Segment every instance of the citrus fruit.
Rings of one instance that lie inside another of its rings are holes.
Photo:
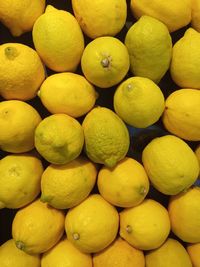
[[[138,249],[144,250],[148,250],[155,249],[162,245],[167,238],[169,234],[170,230],[170,222],[167,210],[158,202],[154,200],[150,199],[145,199],[142,203],[135,207],[127,208],[120,212],[120,236],[128,242],[129,244]]]
[[[200,165],[200,145],[196,148],[195,153],[198,159]]]
[[[94,162],[103,164],[109,167],[115,167],[116,163],[125,157],[129,148],[129,143],[130,143],[128,130],[122,120],[111,110],[107,108],[103,107],[96,107],[89,112],[84,119],[82,125],[84,131],[85,141],[85,150],[88,157]]]
[[[86,78],[92,83],[97,86],[101,88],[107,88],[115,85],[119,83],[124,78],[127,73],[129,69],[130,64],[128,51],[125,45],[118,39],[114,37],[106,36],[104,37],[99,37],[89,43],[86,47],[83,53],[81,60],[81,64],[82,70]]]
[[[17,100],[8,100],[0,102],[0,129],[1,127],[0,136],[0,148],[5,151],[13,153],[21,153],[29,151],[34,148],[34,133],[35,129],[40,122],[41,118],[37,110],[27,103]]]
[[[193,267],[200,267],[200,257],[199,259],[200,251],[200,243],[195,243],[197,244],[188,244],[187,247],[187,251],[189,255],[193,265]]]
[[[81,126],[77,120],[65,114],[55,114],[47,117],[42,120],[37,127],[35,131],[35,146],[38,151],[45,159],[51,163],[58,164],[63,164],[67,163],[71,161],[80,155],[84,142],[84,138],[83,131]]]
[[[152,140],[145,148],[142,153],[142,161],[148,176],[153,185],[156,189],[164,194],[169,195],[175,195],[185,190],[191,186],[197,179],[199,174],[199,166],[197,158],[192,150],[186,142],[179,138],[170,134],[165,136],[159,137]]]
[[[139,204],[143,201],[147,194],[149,190],[149,181],[146,173],[142,165],[134,159],[126,157],[126,158],[117,163],[117,164],[114,168],[102,167],[98,174],[98,179],[97,181],[98,185],[98,189],[100,193],[107,201],[116,206],[123,207],[130,207],[135,206]]]
[[[139,76],[148,78],[157,83],[160,81],[167,71],[169,67],[171,59],[172,51],[172,42],[170,34],[165,24],[158,20],[152,17],[144,15],[135,23],[131,26],[126,35],[125,40],[125,44],[128,50],[130,57],[130,68],[132,72],[135,76]]]
[[[28,204],[36,198],[40,191],[40,183],[43,170],[42,162],[34,156],[30,154],[25,154],[19,153],[21,154],[10,154],[6,156],[0,160],[0,206],[8,208],[19,208]]]
[[[61,211],[53,208],[44,203],[43,203],[38,199],[33,202],[25,207],[17,211],[14,218],[12,225],[12,235],[16,245],[18,249],[20,249],[29,254],[43,253],[48,250],[52,247],[59,241],[63,234],[64,230],[64,213]]]
[[[0,58],[1,62],[0,69],[0,94],[4,99],[11,100],[9,99],[27,100],[31,99],[35,97],[39,88],[41,84],[45,78],[45,70],[43,65],[38,55],[35,50],[28,46],[23,44],[17,43],[5,43],[0,46]]]
[[[54,74],[48,77],[42,84],[38,93],[38,95],[44,106],[53,114],[58,113],[63,113],[76,118],[81,116],[85,114],[92,109],[95,103],[97,97],[97,93],[96,93],[94,88],[83,76],[73,73],[68,72],[64,73],[60,73]]]
[[[198,0],[191,0],[192,10],[192,19],[191,23],[192,27],[193,28],[199,32],[200,32],[200,1]]]
[[[131,77],[121,83],[117,88],[114,95],[114,107],[115,111],[118,115],[122,119],[128,124],[135,127],[141,128],[145,128],[153,124],[158,121],[164,110],[164,97],[162,92],[158,86],[154,82],[147,78],[141,77]]]
[[[73,243],[75,247],[86,253],[92,253],[99,252],[113,242],[116,237],[118,230],[119,222],[119,218],[118,213],[114,206],[113,206],[106,201],[98,194],[92,194],[85,200],[75,207],[69,210],[66,216],[65,223],[65,228],[69,241]]]
[[[39,17],[34,24],[32,34],[34,43],[36,50],[40,56],[47,67],[53,70],[58,72],[69,71],[75,71],[81,59],[81,56],[84,49],[84,40],[82,32],[80,27],[77,21],[74,16],[70,13],[64,10],[59,10],[48,4],[44,13]]]

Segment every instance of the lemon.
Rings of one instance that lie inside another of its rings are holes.
[[[84,133],[85,139],[85,150],[88,157],[94,162],[103,164],[109,167],[114,167],[117,163],[119,161],[125,157],[128,151],[130,142],[129,138],[129,134],[125,124],[123,122],[113,111],[107,108],[103,107],[96,107],[89,112],[84,119],[82,125]]]
[[[166,129],[170,132],[184,139],[192,141],[200,141],[200,90],[192,89],[180,89],[170,94],[166,100],[165,106],[165,110],[163,114],[163,122]]]
[[[130,68],[132,72],[135,76],[139,76],[148,78],[157,83],[160,81],[167,71],[169,67],[171,59],[172,53],[172,42],[170,34],[165,24],[158,20],[152,17],[144,15],[135,23],[131,26],[126,35],[125,40],[125,45],[127,46],[130,57]]]
[[[67,209],[79,204],[81,202],[88,196],[94,186],[96,179],[97,174],[97,170],[96,166],[92,162],[85,158],[80,157],[68,163],[63,165],[54,165],[52,164],[47,167],[42,176],[41,185],[41,189],[42,193],[41,200],[45,202],[56,208],[61,209]]]
[[[92,267],[92,259],[91,255],[87,254],[84,253],[79,250],[70,242],[69,242],[66,238],[62,240],[55,246],[47,252],[42,255],[41,262],[41,267],[59,267],[63,266],[72,267]]]
[[[113,242],[116,237],[118,230],[119,222],[119,218],[117,210],[113,206],[103,199],[100,195],[96,194],[92,194],[85,200],[81,203],[75,207],[69,210],[66,216],[65,223],[65,228],[69,241],[73,243],[77,248],[86,253],[92,253],[99,252]]]
[[[35,129],[40,122],[41,118],[37,110],[27,103],[17,100],[9,100],[0,102],[0,148],[5,151],[13,153],[21,153],[29,151],[34,148],[34,133]]]
[[[13,239],[11,239],[7,241],[0,246],[0,259],[1,267],[14,267],[12,266],[19,267],[28,267],[26,266],[33,267],[40,267],[40,259],[39,255],[29,255],[18,249],[15,245],[15,243]]]
[[[40,191],[40,183],[43,170],[42,162],[36,157],[29,154],[19,154],[17,155],[13,154],[9,154],[0,160],[0,206],[8,208],[19,208],[28,204],[36,198]]]
[[[191,188],[187,191],[179,194],[170,198],[168,209],[171,223],[171,226],[173,233],[185,242],[192,243],[199,243],[200,241],[200,204],[199,206],[200,198],[200,188],[198,187],[193,187],[195,188]]]
[[[127,7],[126,0],[110,0],[108,1],[90,0],[81,1],[77,0],[72,0],[72,5],[75,16],[85,34],[94,39],[101,36],[115,36],[122,29],[125,24],[127,15]]]
[[[114,108],[116,113],[128,124],[135,127],[141,128],[145,128],[153,124],[158,121],[164,110],[164,102],[165,102],[163,94],[159,87],[152,81],[150,79],[142,77],[131,77],[121,83],[117,88],[114,94]]]
[[[65,114],[55,114],[45,118],[40,122],[35,131],[35,146],[38,151],[45,159],[51,163],[58,164],[63,164],[67,163],[71,161],[80,155],[84,143],[84,139],[83,130],[81,126],[77,120]]]
[[[45,0],[27,0],[19,1],[7,0],[5,1],[0,1],[0,20],[4,25],[8,27],[13,36],[19,36],[24,33],[32,30],[33,26],[34,23],[39,16],[44,12],[45,6]]]
[[[193,28],[199,32],[200,32],[200,1],[198,0],[191,0],[192,8],[192,19],[191,24]]]
[[[1,62],[0,69],[0,94],[3,98],[8,100],[10,99],[27,100],[31,99],[35,97],[39,88],[41,84],[45,78],[45,70],[43,65],[36,51],[29,47],[29,46],[17,43],[5,43],[0,46],[0,58]]]
[[[123,267],[134,267],[136,266],[141,267],[145,267],[145,263],[144,256],[143,252],[135,248],[130,245],[125,241],[119,237],[109,246],[101,252],[97,253],[93,255],[93,267]]]
[[[163,22],[168,28],[170,32],[173,32],[185,26],[190,23],[191,19],[191,1],[189,0],[177,0],[175,1],[171,0],[167,1],[153,0],[150,2],[147,0],[131,0],[131,9],[134,15],[137,19],[143,15],[148,15],[157,19]]]
[[[142,161],[148,176],[153,185],[156,189],[164,194],[169,195],[175,195],[185,190],[191,186],[197,179],[199,174],[199,166],[197,158],[192,150],[187,143],[186,143],[181,139],[172,135],[165,135],[167,136],[159,137],[154,139],[147,145],[143,151],[142,156]]]
[[[75,71],[80,61],[82,53],[84,49],[84,38],[80,27],[77,21],[73,15],[68,12],[64,10],[59,10],[50,5],[46,7],[45,13],[38,18],[34,24],[32,34],[35,47],[38,53],[44,62],[47,67],[53,70],[58,72],[69,71]]]
[[[25,207],[17,211],[13,220],[12,227],[12,235],[16,245],[18,249],[20,249],[29,254],[43,253],[48,250],[56,244],[60,239],[63,234],[64,230],[64,213],[61,211],[48,206],[47,204],[43,203],[38,199],[33,202]]]
[[[200,165],[200,145],[196,148],[195,153],[198,159]]]
[[[197,244],[191,244],[187,245],[187,251],[189,255],[193,265],[193,267],[200,267],[200,256],[199,258],[200,252],[200,243],[195,243]]]
[[[86,78],[92,83],[97,86],[101,88],[107,88],[115,85],[119,83],[124,78],[127,73],[129,69],[130,64],[128,51],[125,45],[121,41],[114,37],[106,36],[104,37],[99,37],[89,43],[86,47],[83,53],[81,60],[81,64],[82,70]]]
[[[126,158],[117,163],[115,167],[111,169],[107,167],[102,167],[98,174],[98,188],[100,193],[107,201],[116,206],[123,207],[130,207],[135,206],[139,204],[143,201],[147,194],[149,190],[149,181],[146,173],[142,165],[134,159],[126,157]]]
[[[176,84],[183,88],[198,89],[200,89],[200,54],[199,50],[200,42],[200,33],[195,30],[191,28],[187,29],[183,37],[178,40],[175,44],[173,48],[172,58],[170,70],[172,79],[173,79]]]
[[[45,107],[53,114],[58,113],[63,113],[76,118],[84,115],[91,110],[95,103],[97,96],[97,94],[93,86],[86,80],[84,76],[68,72],[69,73],[59,73],[49,76],[42,84],[38,93],[40,99]]]
[[[170,267],[174,266],[179,267],[192,267],[192,264],[188,254],[182,244],[176,240],[171,238],[169,238],[161,247],[147,253],[145,257],[146,267]]]

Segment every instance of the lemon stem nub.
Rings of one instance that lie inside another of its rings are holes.
[[[127,233],[131,233],[132,231],[132,227],[129,225],[127,225],[126,228]]]
[[[73,239],[75,240],[79,240],[80,239],[80,235],[77,233],[73,233]]]
[[[104,58],[101,62],[101,63],[104,68],[108,68],[110,64],[110,62],[108,58]]]
[[[18,53],[16,48],[14,47],[6,47],[4,51],[5,51],[5,54],[8,59],[12,60],[19,55],[18,54]]]
[[[15,243],[17,248],[23,251],[25,248],[25,246],[23,242],[21,241],[16,241]]]

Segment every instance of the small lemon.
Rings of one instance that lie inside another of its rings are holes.
[[[109,167],[115,167],[116,163],[125,157],[128,151],[130,142],[129,138],[129,134],[126,126],[120,118],[111,110],[107,108],[101,107],[96,107],[89,112],[84,119],[82,126],[84,131],[85,141],[85,150],[88,157],[94,162],[103,164]]]
[[[99,252],[113,242],[116,237],[118,230],[119,222],[119,218],[117,210],[110,204],[106,201],[98,194],[93,194],[81,203],[75,207],[69,210],[66,216],[65,224],[65,228],[69,241],[73,243],[77,248],[86,253],[92,253]]]
[[[36,198],[40,191],[40,183],[43,170],[42,162],[36,157],[29,154],[9,154],[0,160],[0,206],[8,208],[19,208],[28,204]]]
[[[11,32],[13,36],[19,36],[26,32],[31,31],[33,27],[33,25],[37,18],[44,12],[45,6],[45,0],[26,0],[20,1],[7,0],[5,1],[0,1],[0,20],[4,25],[8,27]]]
[[[92,83],[97,86],[101,88],[107,88],[115,85],[119,83],[124,78],[127,73],[129,69],[130,64],[128,51],[125,45],[121,41],[114,37],[104,36],[106,37],[99,37],[89,43],[86,47],[84,51],[82,56],[81,63],[82,70],[86,78]]]
[[[124,239],[130,244],[134,247],[138,249],[147,250],[155,249],[162,245],[168,236],[170,231],[170,222],[167,210],[158,202],[154,200],[150,199],[145,199],[142,203],[135,207],[129,208],[124,209],[120,214],[120,236]]]
[[[81,116],[85,114],[92,109],[95,103],[97,97],[97,93],[95,91],[94,87],[86,80],[84,76],[68,72],[69,73],[60,73],[49,76],[42,84],[38,93],[40,99],[45,107],[53,114],[58,113],[63,113],[76,118]]]
[[[141,77],[131,77],[121,83],[117,88],[114,94],[114,108],[116,113],[128,124],[135,127],[141,128],[145,128],[153,124],[158,121],[164,110],[164,98],[163,94],[161,90],[154,82],[147,78]]]
[[[191,23],[192,27],[193,28],[199,32],[200,32],[200,0],[191,0],[192,10],[192,19]]]
[[[41,262],[41,267],[59,267],[63,266],[72,267],[92,267],[92,259],[91,255],[87,254],[84,253],[79,250],[70,242],[66,239],[66,238],[62,240],[51,249],[42,255]]]
[[[198,187],[194,187],[183,193],[177,194],[176,196],[172,196],[170,199],[168,208],[170,220],[171,222],[171,226],[173,233],[185,242],[192,243],[199,243],[200,241],[200,204],[199,206],[200,200],[200,188]]]
[[[13,239],[11,239],[1,245],[0,248],[0,259],[1,267],[14,267],[12,266],[19,267],[28,267],[26,266],[33,267],[40,267],[40,256],[38,255],[29,255],[26,253],[18,249],[15,245],[15,243]]]
[[[77,120],[65,114],[55,114],[45,118],[40,122],[35,131],[35,146],[38,151],[45,159],[51,163],[56,164],[63,164],[67,163],[71,161],[80,155],[84,143],[84,139],[83,130],[81,126]]]
[[[158,20],[149,16],[142,16],[138,21],[131,26],[126,35],[125,40],[125,45],[127,46],[130,57],[130,68],[133,74],[137,76],[145,77],[150,79],[156,83],[160,82],[160,81],[167,71],[169,67],[171,59],[172,53],[172,40],[168,29],[165,24]]]
[[[148,15],[157,19],[163,22],[168,28],[170,32],[173,32],[185,26],[190,23],[191,19],[191,1],[189,0],[175,0],[177,1],[170,0],[166,1],[154,0],[148,1],[150,0],[131,0],[131,4],[130,4],[132,12],[137,19],[143,15]]]
[[[20,249],[29,254],[43,253],[48,250],[52,247],[59,241],[63,234],[64,230],[64,213],[61,211],[53,208],[44,203],[43,203],[38,199],[33,202],[25,207],[17,211],[13,220],[12,227],[12,235],[16,245],[18,249]]]
[[[149,190],[149,181],[146,173],[142,165],[134,159],[126,157],[126,158],[117,163],[115,167],[111,169],[107,167],[102,167],[98,174],[98,188],[100,193],[107,201],[116,206],[123,207],[130,207],[135,206],[139,204],[143,201],[147,194]]]
[[[187,251],[189,255],[193,265],[193,267],[200,267],[200,256],[199,258],[200,252],[200,243],[195,243],[197,244],[188,244],[187,247]]]
[[[50,5],[47,5],[45,13],[40,16],[36,21],[33,27],[32,35],[35,48],[38,53],[47,67],[53,70],[58,72],[69,71],[75,71],[81,59],[82,54],[84,49],[84,38],[80,27],[77,21],[74,16],[70,13],[64,10],[59,10]]]
[[[146,267],[170,267],[174,266],[179,267],[192,267],[192,265],[191,261],[187,252],[181,243],[174,239],[170,238],[168,238],[164,244],[160,247],[154,250],[147,253],[145,257]]]
[[[135,248],[130,245],[125,241],[119,237],[113,242],[113,243],[102,251],[93,255],[93,267],[137,267],[145,267],[145,263],[144,256],[143,252]]]
[[[43,65],[38,55],[35,50],[28,46],[23,44],[15,43],[5,43],[0,46],[0,59],[1,63],[0,68],[0,94],[4,99],[11,100],[9,99],[27,100],[31,99],[35,97],[39,88],[41,84],[45,78],[45,70]]]
[[[56,208],[61,209],[67,209],[79,204],[81,202],[88,196],[94,186],[96,179],[97,173],[97,169],[95,165],[90,161],[82,157],[80,157],[68,163],[63,165],[49,165],[44,172],[42,176],[41,185],[41,189],[42,193],[41,200],[45,202]]]
[[[9,100],[0,102],[0,148],[5,151],[13,153],[21,153],[29,151],[34,148],[34,133],[35,129],[40,122],[41,118],[37,110],[27,103],[17,100]]]
[[[125,25],[127,13],[127,7],[126,0],[117,0],[119,1],[113,0],[106,1],[92,0],[86,0],[82,1],[78,0],[72,0],[72,5],[75,16],[85,34],[94,39],[101,36],[113,36],[117,34],[123,27]]]
[[[165,110],[163,114],[163,123],[167,130],[173,134],[177,135],[177,136],[187,140],[194,141],[200,141],[200,90],[192,89],[179,89],[168,96],[165,103]]]
[[[177,41],[173,47],[172,59],[170,69],[171,76],[174,82],[181,87],[184,88],[200,89],[200,53],[199,49],[200,43],[200,33],[193,29],[194,28],[190,28],[185,31],[185,32],[184,36]]]
[[[145,148],[142,153],[142,161],[148,176],[153,185],[156,189],[164,194],[169,195],[175,195],[185,190],[191,186],[197,179],[199,174],[199,166],[197,158],[192,150],[187,143],[186,143],[181,139],[175,136],[171,135],[167,135],[165,136],[159,137],[152,140]]]

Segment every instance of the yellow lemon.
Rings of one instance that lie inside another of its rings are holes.
[[[28,204],[36,198],[40,191],[40,183],[43,170],[42,162],[34,156],[30,154],[11,154],[6,156],[0,160],[0,206],[8,208],[19,208]]]
[[[137,267],[145,267],[145,263],[144,256],[143,252],[135,248],[130,245],[125,241],[119,237],[109,246],[102,251],[93,255],[93,267]]]
[[[12,235],[16,245],[18,249],[20,249],[29,254],[43,253],[48,250],[52,247],[59,241],[63,234],[64,230],[64,213],[61,211],[53,208],[44,203],[37,199],[37,200],[16,212],[12,225]]]
[[[187,245],[187,251],[189,255],[193,265],[193,267],[200,267],[200,256],[199,258],[200,252],[200,243],[195,243],[197,244],[191,244]]]
[[[192,141],[200,141],[200,90],[192,89],[179,89],[168,96],[165,103],[165,110],[163,114],[163,121],[164,125],[168,131],[184,139]]]
[[[142,203],[135,207],[129,208],[124,209],[120,214],[120,236],[133,246],[138,249],[147,250],[155,249],[162,245],[168,236],[170,231],[170,222],[167,210],[159,203],[151,199],[145,199]]]
[[[66,71],[75,71],[80,61],[81,57],[84,47],[84,38],[80,27],[77,21],[73,15],[68,12],[64,10],[59,10],[50,5],[48,5],[45,11],[36,21],[33,27],[32,36],[33,36],[33,40],[36,50],[44,62],[47,67],[55,71],[61,72]]]
[[[196,148],[195,153],[198,159],[200,165],[200,145]]]
[[[170,34],[165,24],[160,21],[149,16],[142,16],[138,21],[131,26],[126,35],[125,40],[125,45],[127,46],[130,57],[130,68],[132,72],[135,76],[139,76],[148,78],[152,80],[156,83],[160,81],[167,71],[169,67],[171,59],[172,51],[172,42]]]
[[[200,188],[198,187],[193,187],[195,188],[191,188],[187,191],[179,194],[170,198],[168,209],[173,233],[185,242],[192,243],[196,243],[200,242],[200,204],[199,206],[200,200]]]
[[[158,121],[164,110],[164,98],[163,94],[161,90],[154,82],[147,78],[139,77],[131,77],[121,83],[116,90],[114,94],[114,108],[116,113],[128,124],[135,127],[141,128],[145,128],[153,124]]]
[[[191,24],[193,28],[199,32],[200,32],[200,0],[191,0],[192,8],[192,19]]]
[[[187,252],[181,243],[174,239],[170,238],[162,245],[162,246],[154,250],[147,253],[145,257],[146,267],[170,267],[174,266],[179,267],[192,267],[192,265],[191,261]]]
[[[84,139],[83,130],[81,126],[77,120],[65,114],[55,114],[45,118],[40,122],[35,131],[35,146],[38,151],[45,159],[51,163],[58,164],[64,164],[74,159],[80,155],[84,143]]]
[[[65,224],[65,228],[69,241],[73,243],[77,248],[86,253],[93,253],[98,252],[106,247],[113,242],[116,237],[118,230],[119,222],[119,218],[117,210],[110,204],[106,201],[98,194],[93,194],[81,203],[75,207],[69,210],[66,216]]]
[[[0,102],[0,148],[5,151],[15,153],[21,153],[29,151],[34,148],[34,132],[37,126],[41,122],[41,118],[37,110],[27,103],[17,100],[9,100]]]
[[[123,122],[113,111],[107,108],[101,107],[96,107],[89,112],[84,119],[82,126],[84,131],[85,141],[85,150],[88,157],[94,162],[103,164],[109,167],[114,167],[117,163],[119,161],[125,157],[128,151],[130,142],[129,138],[129,134],[125,124]]]
[[[45,70],[43,65],[36,51],[28,46],[22,44],[16,43],[6,43],[1,45],[0,46],[0,58],[1,62],[0,69],[0,95],[4,98],[8,100],[10,99],[27,100],[31,99],[35,97],[39,88],[41,84],[45,78]]]
[[[99,37],[89,43],[86,47],[84,51],[82,56],[81,63],[82,70],[86,78],[92,83],[97,86],[101,88],[107,88],[113,86],[117,84],[124,78],[127,73],[129,69],[130,64],[128,51],[125,45],[121,41],[114,37],[106,36],[104,37]]]
[[[94,163],[83,157],[80,157],[68,163],[63,165],[49,165],[44,172],[42,176],[41,185],[41,189],[42,193],[41,200],[45,202],[56,208],[61,209],[67,209],[79,204],[81,202],[88,196],[95,184],[97,173],[97,169]]]
[[[19,1],[8,0],[4,1],[0,1],[0,20],[4,25],[8,27],[11,32],[13,36],[19,36],[25,32],[31,31],[33,27],[33,25],[37,18],[44,12],[45,6],[45,0],[27,0]]]
[[[72,0],[72,5],[75,16],[85,34],[94,39],[101,36],[113,36],[117,34],[123,27],[125,25],[127,13],[127,7],[126,0],[111,0],[107,1],[91,0],[86,0],[82,1],[76,0]]]
[[[15,243],[13,239],[11,239],[9,240],[0,246],[0,259],[1,267],[14,267],[12,266],[19,267],[28,267],[26,266],[33,267],[40,267],[40,259],[39,255],[29,255],[26,253],[18,249],[15,245]]]
[[[183,37],[178,40],[175,44],[173,48],[172,58],[170,70],[172,79],[173,79],[176,84],[183,88],[187,88],[200,89],[200,53],[199,49],[200,43],[200,33],[195,30],[191,28],[187,29]]]
[[[173,32],[185,26],[190,23],[191,19],[191,1],[189,0],[177,0],[175,1],[171,0],[167,1],[153,0],[150,3],[149,0],[131,0],[131,9],[134,15],[137,19],[143,15],[148,15],[157,19],[163,22],[168,28],[170,32]]]
[[[147,145],[143,151],[142,156],[142,161],[149,178],[153,185],[156,189],[164,194],[169,195],[175,195],[185,190],[191,186],[197,179],[199,174],[199,166],[197,158],[192,150],[187,143],[186,143],[181,139],[175,136],[171,135],[165,135],[167,136],[159,137],[154,139]]]
[[[92,109],[95,103],[97,96],[97,94],[93,86],[86,80],[84,76],[68,72],[69,73],[60,73],[49,76],[42,84],[38,93],[40,99],[45,107],[53,114],[58,113],[63,113],[73,117],[79,117],[85,114]]]
[[[63,266],[72,267],[92,267],[92,259],[91,255],[87,254],[84,253],[79,250],[70,242],[65,238],[65,239],[61,240],[58,244],[48,251],[42,255],[41,262],[41,267],[59,267]]]
[[[117,164],[114,168],[102,167],[98,174],[98,188],[100,193],[107,201],[116,206],[123,207],[130,207],[135,206],[139,204],[143,201],[147,194],[149,190],[149,181],[146,173],[142,165],[134,159],[126,157],[126,158],[117,163]]]

